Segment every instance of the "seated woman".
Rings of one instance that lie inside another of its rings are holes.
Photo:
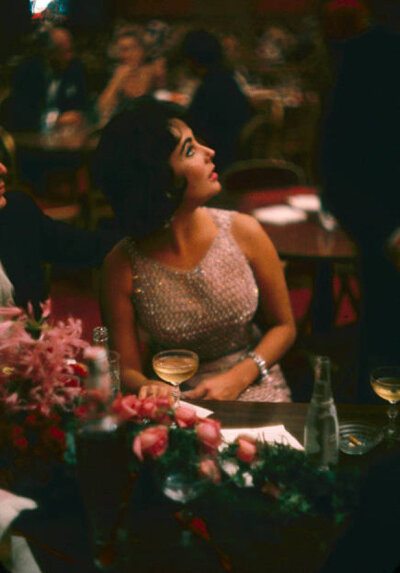
[[[220,191],[221,187],[214,165],[214,151],[198,142],[189,126],[182,120],[177,106],[146,97],[137,99],[134,108],[115,117],[104,129],[97,153],[97,165],[100,184],[111,202],[127,236],[107,256],[103,265],[102,294],[103,321],[109,327],[111,345],[121,353],[122,383],[126,390],[138,392],[140,397],[169,391],[170,386],[147,377],[143,370],[138,331],[145,332],[153,352],[163,349],[183,348],[194,350],[200,357],[199,373],[187,383],[195,388],[185,395],[194,399],[290,401],[290,392],[277,363],[295,340],[295,326],[281,264],[272,243],[256,220],[248,215],[204,207],[207,201]],[[268,330],[262,335],[253,321],[259,306],[268,324]]]
[[[146,44],[138,28],[130,27],[125,27],[118,30],[115,37],[115,52],[117,63],[111,78],[103,92],[99,96],[97,104],[101,122],[106,122],[115,113],[129,106],[132,100],[161,86],[164,69],[157,64],[145,61],[145,50]]]

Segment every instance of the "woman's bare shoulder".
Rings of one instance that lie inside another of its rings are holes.
[[[126,239],[123,239],[117,243],[104,259],[103,266],[106,271],[114,270],[117,268],[121,269],[125,267],[131,267],[131,259],[128,248]]]
[[[232,232],[235,238],[239,238],[243,240],[253,240],[258,237],[262,237],[266,236],[266,234],[259,222],[252,216],[247,214],[237,212],[234,216],[232,222]]]
[[[242,213],[236,213],[233,219],[231,231],[233,236],[243,251],[250,260],[260,252],[260,249],[264,250],[273,246],[267,234],[257,220],[253,216]]]

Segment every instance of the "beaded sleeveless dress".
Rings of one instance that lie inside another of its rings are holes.
[[[141,254],[130,237],[124,240],[131,260],[133,283],[132,301],[139,327],[152,347],[152,352],[166,349],[183,348],[195,351],[199,355],[200,366],[197,374],[186,383],[185,387],[194,387],[203,379],[230,369],[235,364],[243,360],[247,351],[254,348],[261,336],[253,321],[258,305],[258,288],[250,265],[231,233],[231,227],[235,212],[204,207],[212,216],[218,228],[218,233],[206,254],[195,269],[187,271],[169,267]],[[246,401],[290,401],[290,392],[279,366],[274,364],[266,377],[249,386],[237,399]]]

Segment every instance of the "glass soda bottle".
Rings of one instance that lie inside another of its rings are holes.
[[[108,352],[109,345],[108,338],[108,330],[106,326],[98,326],[93,329],[93,345],[96,346],[101,346],[105,348]]]
[[[317,356],[315,360],[314,371],[314,386],[311,401],[307,412],[305,425],[304,436],[305,453],[313,465],[317,467],[321,470],[327,470],[338,463],[339,432],[337,412],[332,393],[330,374],[330,359],[326,356]]]
[[[88,369],[88,375],[85,381],[85,409],[75,433],[75,440],[77,460],[77,473],[78,481],[90,525],[94,559],[97,566],[101,566],[107,548],[114,540],[120,511],[125,500],[123,493],[126,489],[129,478],[128,461],[128,450],[123,430],[117,419],[110,411],[109,406],[112,399],[111,383],[106,350],[100,346],[93,346],[85,349],[84,356]]]

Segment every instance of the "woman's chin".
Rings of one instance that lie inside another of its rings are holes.
[[[0,197],[0,209],[1,209],[6,206],[7,201],[6,197],[4,195]]]

